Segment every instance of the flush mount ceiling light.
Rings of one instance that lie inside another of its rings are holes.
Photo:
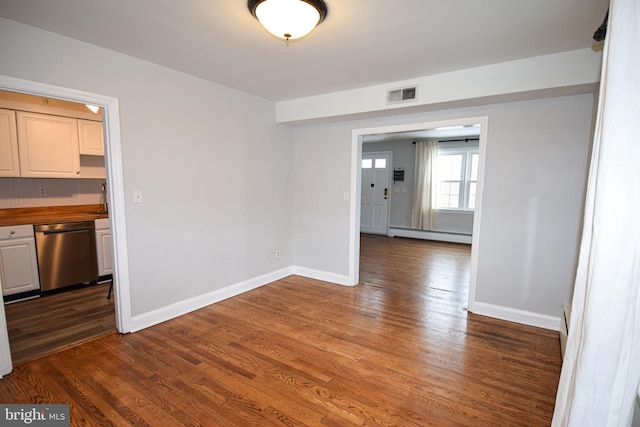
[[[326,4],[323,0],[248,0],[248,7],[251,12],[269,32],[275,36],[288,42],[305,36],[311,32],[316,26],[324,20],[328,12]]]

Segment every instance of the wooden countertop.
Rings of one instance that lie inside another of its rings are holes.
[[[92,213],[102,211],[104,205],[98,204],[84,205],[60,206],[46,207],[22,208],[0,209],[0,226],[7,226],[31,224],[41,224],[82,221],[93,220],[101,218],[108,218],[108,214],[104,213]]]

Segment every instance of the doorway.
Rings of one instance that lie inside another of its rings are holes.
[[[5,247],[4,265],[8,268],[3,275],[3,294],[13,363],[24,362],[115,331],[115,307],[108,293],[112,283],[112,247],[108,219],[101,217],[108,213],[106,201],[106,175],[102,123],[103,115],[100,109],[92,109],[85,105],[56,99],[0,90],[3,114],[16,124],[19,150],[24,149],[22,163],[0,180],[2,209],[12,218],[5,221],[11,229],[19,223],[24,233],[34,232],[37,257],[18,260],[8,255],[11,245]],[[79,170],[71,172],[72,178],[56,179],[34,175],[49,175],[42,170],[51,168],[53,174],[65,174],[60,161],[68,157],[79,160]],[[35,266],[36,271],[24,277],[18,273],[19,266]],[[24,214],[39,216],[38,222],[23,224]],[[77,145],[79,156],[62,156],[73,151],[72,145]],[[60,153],[51,163],[44,163],[44,152],[48,158]],[[78,141],[71,136],[77,127]],[[38,164],[43,166],[41,170],[33,168]],[[33,190],[40,188],[39,195]]]
[[[114,267],[113,277],[114,281],[114,289],[115,321],[117,330],[121,333],[131,332],[131,308],[127,248],[126,225],[124,213],[125,198],[123,181],[118,99],[101,95],[4,76],[0,76],[0,89],[15,92],[98,106],[103,109],[103,118],[107,183],[109,189],[110,220],[113,235],[112,240]],[[4,306],[3,303],[0,307],[0,352],[0,377],[12,371],[12,365]]]
[[[479,250],[479,240],[482,206],[482,199],[485,155],[487,142],[488,117],[472,117],[439,121],[361,129],[355,129],[352,133],[352,150],[351,191],[354,196],[351,200],[350,211],[349,269],[349,283],[353,285],[359,283],[361,218],[362,176],[363,142],[369,137],[384,135],[406,133],[437,129],[451,129],[479,124],[477,178],[475,189],[475,211],[473,217],[473,229],[471,239],[471,253],[468,304],[469,312],[474,309],[478,254]]]

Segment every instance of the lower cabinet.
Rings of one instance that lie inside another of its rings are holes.
[[[96,248],[98,263],[98,268],[99,276],[104,276],[113,274],[113,256],[111,240],[111,234],[109,220],[108,218],[95,220]]]
[[[4,296],[31,291],[38,291],[40,287],[33,226],[31,225],[22,225],[18,226],[0,227],[0,278],[2,282],[2,290]]]

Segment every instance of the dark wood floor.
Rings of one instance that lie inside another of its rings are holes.
[[[108,293],[110,282],[97,285],[89,286],[25,301],[5,305],[5,309],[12,360],[14,364],[35,358],[116,330],[114,300],[106,298]]]
[[[0,381],[0,403],[70,403],[72,425],[147,425],[262,426],[270,425],[383,426],[549,426],[560,369],[560,347],[557,333],[469,314],[465,311],[470,249],[463,245],[424,242],[378,236],[362,236],[362,283],[355,287],[345,287],[293,276],[134,334],[113,334],[16,367],[14,372]]]

